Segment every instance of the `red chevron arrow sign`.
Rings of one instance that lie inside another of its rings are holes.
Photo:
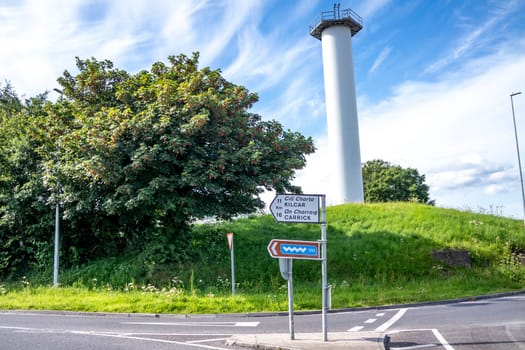
[[[288,240],[272,239],[267,248],[269,253],[271,257],[276,258],[310,259],[315,260],[320,260],[320,242],[316,241],[304,241]]]

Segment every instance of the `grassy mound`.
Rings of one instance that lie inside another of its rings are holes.
[[[525,252],[525,232],[521,221],[500,217],[409,203],[391,203],[387,204],[351,204],[327,208],[328,279],[332,287],[332,304],[334,308],[390,304],[464,297],[488,293],[519,290],[525,288],[525,266],[521,263]],[[270,257],[266,248],[271,239],[319,240],[321,236],[321,225],[293,224],[278,224],[271,216],[267,215],[215,224],[196,224],[193,228],[192,244],[186,261],[177,266],[160,264],[154,261],[142,261],[134,256],[116,257],[71,270],[61,272],[61,284],[70,287],[68,294],[82,295],[82,304],[76,306],[72,300],[66,306],[44,305],[44,301],[28,306],[36,308],[54,308],[91,311],[158,312],[238,312],[270,310],[286,310],[286,286],[279,273],[278,260]],[[320,309],[321,281],[321,263],[317,261],[294,260],[294,288],[296,309]],[[27,308],[27,304],[15,304],[16,294],[23,300],[31,299],[28,295],[55,294],[40,287],[46,284],[33,282],[45,278],[36,276],[23,281],[18,290],[11,285],[0,285],[0,308]],[[471,262],[471,267],[455,267],[434,259],[431,252],[442,249],[459,249],[468,252]],[[230,257],[226,237],[227,232],[234,232],[236,279],[238,295],[233,303],[230,299]],[[118,294],[129,302],[119,300],[119,308],[115,309],[115,302],[104,308],[101,301],[86,305],[86,300],[92,298],[82,293],[102,293],[101,300],[107,300]],[[156,295],[155,304],[149,299],[139,302],[140,294],[149,297]]]

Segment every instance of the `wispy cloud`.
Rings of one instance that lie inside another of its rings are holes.
[[[389,55],[392,49],[391,47],[385,47],[380,53],[374,61],[371,68],[369,69],[369,73],[374,73],[385,60]]]
[[[455,41],[452,47],[448,50],[449,52],[435,61],[429,64],[424,71],[424,74],[430,74],[438,72],[450,64],[465,56],[474,49],[482,41],[486,41],[487,40],[486,36],[490,36],[491,31],[496,30],[500,30],[496,27],[501,23],[520,5],[520,1],[509,1],[493,7],[494,10],[488,14],[488,18],[480,24],[478,20],[472,25],[465,25],[467,31]],[[459,14],[458,17],[462,17],[462,21],[468,20],[468,17]]]
[[[28,0],[0,6],[0,16],[2,23],[0,30],[0,46],[4,49],[0,58],[0,67],[9,67],[9,74],[0,68],[0,75],[14,81],[15,86],[31,95],[53,87],[56,78],[65,68],[74,70],[74,57],[95,57],[101,59],[111,59],[120,66],[124,65],[129,69],[141,69],[157,60],[165,60],[167,55],[200,51],[202,63],[208,65],[225,52],[227,47],[248,24],[258,22],[262,15],[262,0],[250,0],[239,2],[223,1],[219,2],[184,0],[169,2],[156,2],[154,7],[148,1],[132,0],[117,0],[99,3],[96,11],[87,11],[98,3],[85,0],[67,1],[51,0],[44,2],[36,0]]]
[[[367,1],[361,1],[357,3],[355,9],[358,14],[362,17],[368,20],[372,17],[378,12],[389,4],[392,0],[369,0]]]

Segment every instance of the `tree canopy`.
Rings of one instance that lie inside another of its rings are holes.
[[[0,147],[0,272],[14,272],[24,258],[33,263],[46,259],[52,232],[53,205],[58,202],[63,212],[63,249],[69,252],[69,263],[79,263],[87,259],[118,253],[131,246],[137,249],[150,249],[149,259],[176,259],[183,256],[183,247],[188,241],[188,225],[193,219],[211,216],[226,218],[254,211],[264,205],[259,196],[265,189],[280,192],[300,192],[292,183],[296,171],[305,165],[305,156],[315,151],[312,139],[283,128],[277,121],[264,119],[248,111],[258,99],[256,94],[223,78],[220,71],[198,67],[198,53],[190,57],[183,55],[168,57],[169,64],[157,62],[149,69],[133,74],[114,68],[112,61],[77,58],[77,75],[66,71],[59,79],[61,97],[55,102],[48,101],[44,95],[25,101],[20,100],[9,85],[3,88],[0,97],[0,140],[6,140]],[[26,257],[13,259],[19,246],[26,247]]]
[[[432,204],[429,200],[429,188],[425,183],[425,175],[420,175],[416,169],[410,168],[403,168],[397,165],[393,165],[388,162],[381,160],[371,160],[363,164],[362,171],[365,201],[370,202],[412,201]]]

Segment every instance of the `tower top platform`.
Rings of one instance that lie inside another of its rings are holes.
[[[345,25],[351,29],[351,35],[353,36],[362,29],[363,25],[362,18],[353,11],[349,9],[340,10],[340,4],[334,4],[334,7],[332,11],[326,11],[321,13],[316,19],[313,25],[309,26],[311,35],[320,40],[321,40],[322,31],[326,28],[335,25]]]

